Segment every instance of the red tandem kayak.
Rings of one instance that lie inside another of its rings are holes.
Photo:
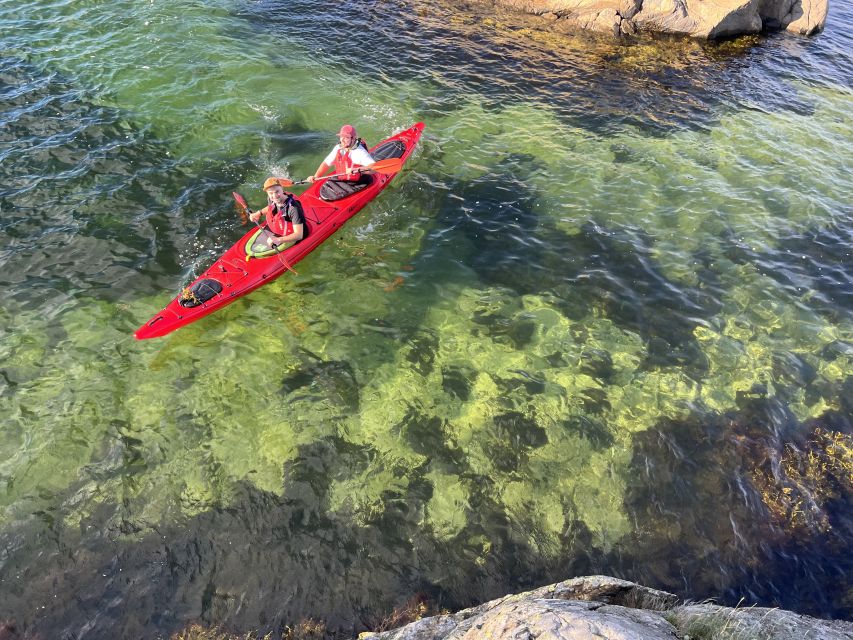
[[[306,234],[302,240],[280,251],[256,251],[262,247],[254,243],[264,231],[255,227],[228,250],[208,269],[165,307],[137,330],[134,335],[139,340],[160,337],[189,324],[227,305],[261,286],[270,282],[308,255],[382,191],[396,174],[372,174],[373,182],[362,190],[335,201],[328,202],[319,197],[324,180],[311,185],[298,199],[302,207]],[[410,156],[422,133],[425,124],[417,123],[412,127],[393,136],[371,148],[371,155],[378,161],[394,158],[404,161]]]

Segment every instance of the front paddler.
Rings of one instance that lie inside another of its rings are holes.
[[[296,243],[304,237],[304,222],[301,206],[293,194],[284,191],[281,183],[285,182],[271,176],[262,184],[268,198],[268,206],[260,210],[250,214],[249,218],[255,223],[259,222],[261,215],[265,217],[265,225],[271,234],[266,241],[268,246],[272,247],[285,243]],[[288,233],[288,222],[292,230]]]
[[[333,166],[338,177],[334,179],[341,182],[349,181],[369,184],[371,180],[368,175],[371,171],[364,167],[375,162],[369,151],[365,142],[357,136],[355,128],[350,124],[342,126],[338,134],[339,144],[335,145],[317,169],[313,175],[307,177],[305,181],[312,182],[318,180]]]

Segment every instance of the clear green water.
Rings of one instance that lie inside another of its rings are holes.
[[[30,633],[102,637],[166,637],[193,620],[234,629],[269,631],[311,616],[346,635],[370,627],[393,607],[420,593],[437,606],[461,607],[514,590],[582,574],[611,573],[694,598],[755,601],[825,616],[851,617],[851,466],[810,492],[785,467],[786,452],[806,450],[816,427],[849,439],[853,390],[853,211],[851,207],[853,43],[841,26],[852,17],[849,4],[833,3],[826,32],[809,40],[783,34],[714,45],[677,41],[626,43],[542,33],[518,18],[461,12],[435,2],[314,3],[0,2],[0,284],[0,615]],[[260,183],[270,173],[300,178],[313,171],[345,121],[372,143],[421,119],[427,126],[422,145],[392,186],[297,269],[219,313],[158,341],[134,342],[132,332],[243,233],[229,198],[234,189],[261,205]],[[774,496],[799,497],[812,519],[776,518]]]

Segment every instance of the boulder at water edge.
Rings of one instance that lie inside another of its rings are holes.
[[[773,638],[777,640],[853,640],[853,622],[819,620],[781,610],[750,607],[734,609],[707,604],[679,606],[677,596],[608,576],[590,576],[570,580],[520,594],[508,596],[453,614],[425,618],[398,629],[376,634],[363,634],[359,638],[374,640],[514,640],[521,638],[547,638],[551,640],[575,640],[581,638],[606,638],[610,640],[674,640],[687,637],[716,637]]]
[[[479,0],[491,4],[495,4],[546,17],[563,26],[616,34],[631,34],[641,31],[656,32],[714,39],[759,32],[763,29],[786,29],[802,35],[811,35],[823,28],[827,17],[828,0]]]

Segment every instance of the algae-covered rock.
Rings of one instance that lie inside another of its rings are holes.
[[[793,535],[806,536],[815,531],[826,533],[832,529],[833,525],[830,514],[853,502],[853,434],[835,431],[816,426],[811,434],[806,435],[800,442],[787,444],[781,454],[781,465],[764,464],[753,469],[752,477],[773,520]]]

